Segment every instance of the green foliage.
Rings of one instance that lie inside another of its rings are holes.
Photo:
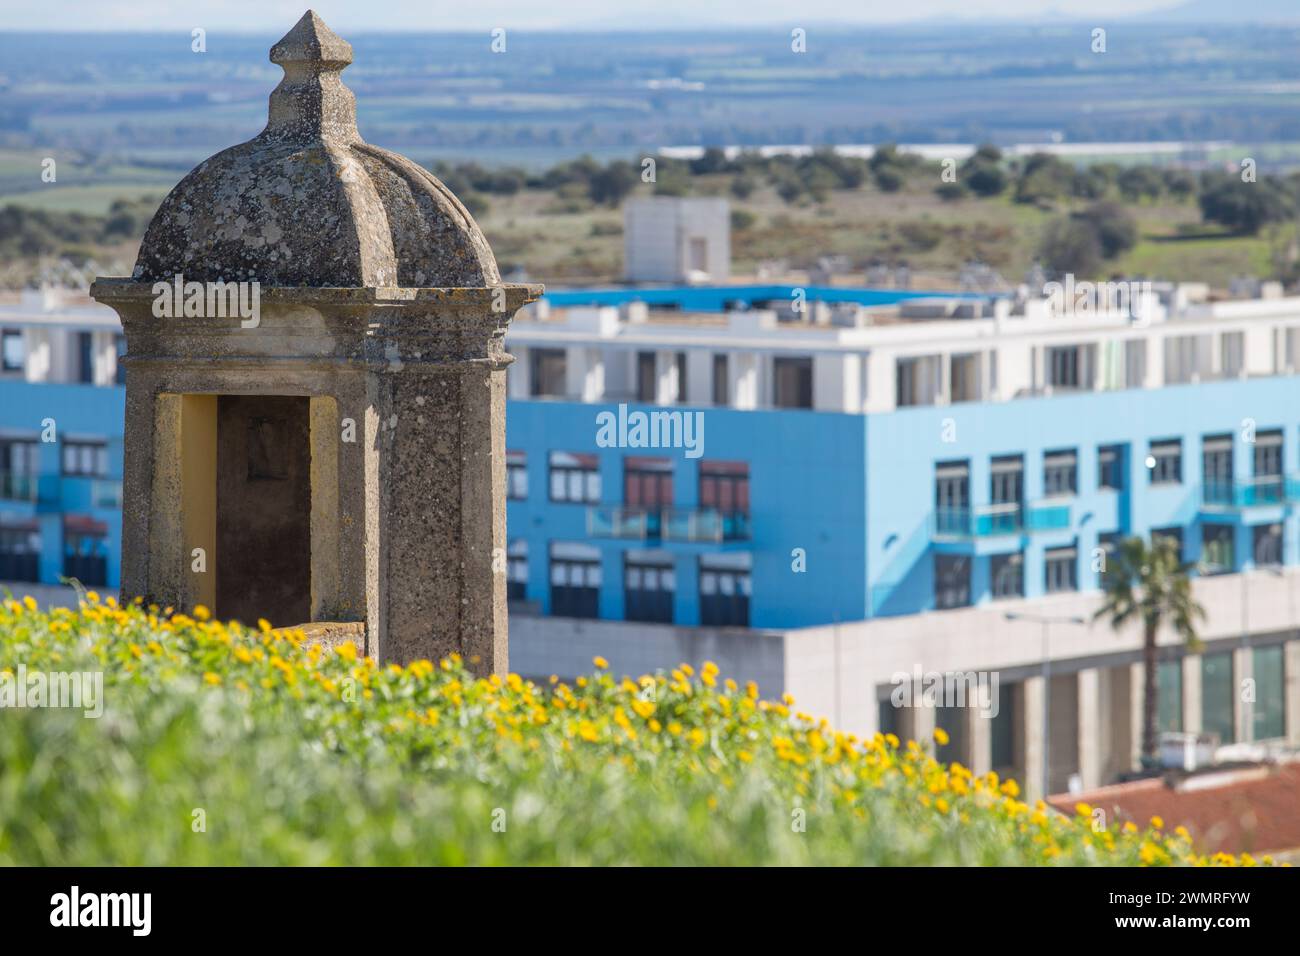
[[[1295,212],[1294,198],[1286,183],[1272,177],[1263,177],[1254,182],[1245,182],[1237,175],[1218,174],[1205,177],[1198,200],[1204,221],[1220,224],[1240,234],[1255,235],[1266,224],[1290,218]]]
[[[619,680],[597,659],[594,675],[544,689],[517,677],[475,679],[455,660],[379,668],[345,644],[332,653],[302,646],[302,633],[253,630],[206,620],[206,612],[162,618],[158,610],[101,605],[92,593],[81,610],[44,613],[10,600],[0,611],[0,678],[49,671],[102,673],[104,712],[98,720],[60,709],[7,709],[0,741],[0,865],[639,864],[1110,864],[1198,862],[1186,837],[1157,831],[1093,830],[1083,809],[1072,820],[1019,801],[1016,784],[935,761],[923,747],[880,736],[863,741],[721,678],[713,666]]]

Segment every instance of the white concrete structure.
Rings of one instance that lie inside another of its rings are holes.
[[[1008,622],[1007,612],[1090,620],[1101,599],[1096,592],[1068,594],[948,611],[784,631],[703,628],[514,615],[511,620],[512,664],[518,672],[535,677],[589,674],[593,655],[606,656],[615,674],[637,676],[682,662],[698,667],[708,659],[736,681],[756,680],[765,698],[792,693],[799,711],[828,719],[836,728],[864,735],[891,728],[903,737],[928,738],[941,717],[931,706],[896,710],[888,703],[898,675],[922,673],[995,675],[1012,710],[1010,747],[994,762],[994,720],[977,705],[948,711],[956,758],[978,772],[995,769],[1020,781],[1031,799],[1041,795],[1043,748],[1043,628],[1034,621]],[[1088,625],[1054,623],[1048,632],[1051,717],[1049,789],[1062,793],[1073,781],[1086,790],[1111,781],[1136,765],[1140,751],[1142,682],[1141,633],[1134,627],[1118,633],[1101,622]],[[1193,591],[1210,615],[1200,631],[1204,644],[1199,655],[1187,652],[1171,632],[1158,636],[1163,658],[1181,662],[1184,732],[1199,732],[1202,715],[1202,658],[1231,654],[1235,688],[1251,677],[1252,650],[1281,647],[1285,674],[1285,736],[1254,741],[1252,703],[1239,693],[1234,723],[1235,750],[1256,754],[1300,749],[1300,569],[1289,568],[1282,574],[1250,574],[1245,588],[1239,575],[1196,578]],[[1250,636],[1242,636],[1243,602],[1248,602]],[[896,726],[881,728],[881,716],[891,714]]]
[[[731,267],[730,238],[730,207],[726,199],[654,197],[627,201],[624,208],[625,279],[633,282],[696,283],[700,282],[721,283],[729,280]]]
[[[54,289],[25,290],[17,295],[0,298],[0,379],[14,379],[37,383],[76,383],[108,385],[118,381],[117,356],[123,342],[120,323],[115,314],[80,294]]]
[[[919,299],[888,308],[808,302],[803,312],[792,312],[787,301],[743,311],[701,313],[647,310],[644,304],[556,309],[534,307],[518,317],[507,334],[510,350],[520,360],[510,371],[510,397],[564,397],[594,402],[636,397],[660,403],[721,404],[736,408],[810,407],[822,411],[872,415],[908,406],[1000,401],[1072,391],[1105,391],[1289,374],[1300,370],[1300,297],[1198,302],[1176,287],[1160,294],[1149,290],[1121,308],[1067,312],[1050,298],[985,300]],[[530,379],[529,350],[551,349],[569,368],[565,394],[540,390]],[[804,397],[780,388],[775,366],[781,358],[811,361],[811,388]],[[639,383],[638,354],[654,353],[659,384],[652,390]],[[686,369],[686,390],[674,384],[679,367]]]

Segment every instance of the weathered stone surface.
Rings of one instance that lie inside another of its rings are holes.
[[[165,199],[147,230],[133,274],[137,282],[170,279],[179,271],[188,281],[255,280],[270,286],[360,287],[482,287],[500,284],[500,274],[490,247],[468,211],[436,177],[406,158],[365,143],[357,133],[354,95],[341,82],[340,73],[352,60],[352,47],[333,32],[310,10],[271,51],[270,60],[284,68],[284,79],[271,95],[268,125],[256,138],[212,156],[184,178]]]
[[[91,295],[118,311],[127,338],[122,597],[187,608],[207,596],[230,593],[211,578],[242,547],[265,547],[265,536],[237,531],[248,522],[222,522],[218,507],[246,508],[251,516],[270,506],[253,480],[217,501],[217,475],[229,466],[248,469],[247,452],[218,441],[219,396],[305,396],[311,505],[297,504],[294,530],[310,538],[309,599],[281,606],[310,609],[310,633],[353,638],[371,656],[402,663],[460,652],[481,674],[507,668],[505,579],[492,568],[494,551],[505,548],[505,332],[516,309],[542,294],[540,285],[501,285],[492,253],[469,215],[436,179],[403,158],[363,144],[356,134],[354,100],[337,77],[352,49],[310,12],[271,52],[286,77],[271,97],[270,122],[259,137],[203,163],[172,192],[150,227],[133,277],[97,279]],[[236,315],[153,315],[154,285],[179,273],[188,281],[257,280],[260,288],[260,320],[246,327]],[[194,548],[217,548],[202,571]]]

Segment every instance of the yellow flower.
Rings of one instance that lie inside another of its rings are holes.
[[[949,805],[946,799],[940,797],[935,800],[934,808],[945,815],[949,809]]]
[[[335,648],[336,655],[345,661],[350,663],[355,661],[357,657],[357,649],[355,643],[349,640],[344,642]]]
[[[580,722],[578,729],[578,733],[581,738],[589,742],[596,742],[598,739],[598,733],[596,727],[592,722],[584,720]]]
[[[221,682],[221,676],[209,671],[204,673],[203,678],[206,683],[213,685],[219,685]]]
[[[1162,829],[1164,826],[1164,821],[1160,816],[1156,815],[1157,816],[1152,816],[1150,822],[1152,827],[1156,829]]]
[[[949,742],[950,738],[946,731],[940,727],[936,727],[933,734],[935,741],[941,746],[946,746]]]
[[[602,670],[608,669],[609,665],[607,660],[600,655],[593,657],[593,663],[596,668]]]
[[[211,615],[209,609],[200,603],[193,608],[193,617],[200,621],[207,621]]]

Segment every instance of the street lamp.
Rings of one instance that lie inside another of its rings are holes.
[[[1049,752],[1050,730],[1050,625],[1056,623],[1086,625],[1087,620],[1079,616],[1055,616],[1018,612],[1005,612],[1005,618],[1009,621],[1023,621],[1036,622],[1042,624],[1042,672],[1043,686],[1042,773],[1042,798],[1045,799],[1049,793],[1049,773],[1050,769]]]

